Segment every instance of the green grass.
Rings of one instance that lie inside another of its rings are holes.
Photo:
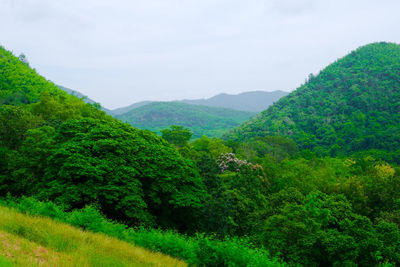
[[[222,240],[200,234],[196,236],[188,236],[172,231],[168,231],[152,229],[134,229],[130,228],[125,225],[107,220],[94,207],[87,207],[81,210],[75,210],[71,212],[66,212],[56,205],[50,202],[41,202],[31,198],[24,197],[20,199],[15,199],[9,198],[5,200],[0,200],[0,205],[12,207],[14,209],[29,214],[50,217],[57,221],[62,222],[94,232],[101,233],[126,241],[137,246],[145,248],[155,252],[163,253],[183,260],[190,265],[201,266],[285,266],[275,259],[271,257],[266,249],[255,248],[247,239],[233,238]]]
[[[9,259],[5,257],[0,255],[0,266],[5,267],[13,267],[14,265]]]
[[[173,258],[156,252],[152,252],[143,248],[135,246],[126,242],[101,234],[81,230],[66,224],[61,223],[48,218],[27,215],[15,211],[6,207],[0,207],[0,266],[188,266],[185,262]]]

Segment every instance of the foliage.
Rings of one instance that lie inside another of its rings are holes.
[[[270,258],[268,252],[262,249],[255,249],[249,241],[245,239],[233,238],[220,241],[211,236],[199,235],[193,237],[189,237],[172,231],[148,230],[142,228],[135,230],[122,224],[113,222],[103,217],[95,208],[88,206],[81,210],[76,210],[72,212],[66,212],[60,207],[50,202],[42,202],[38,201],[33,198],[27,198],[15,199],[9,198],[1,200],[1,205],[9,207],[30,215],[39,215],[49,217],[61,222],[63,222],[95,232],[102,233],[154,251],[160,252],[180,258],[192,265],[203,266],[281,266],[280,262]]]
[[[13,174],[16,188],[13,194],[22,193],[36,196],[42,199],[50,199],[69,208],[81,208],[90,203],[95,203],[99,204],[103,212],[112,218],[119,219],[134,224],[153,224],[156,216],[158,223],[182,225],[183,216],[190,219],[189,209],[194,210],[201,205],[202,195],[202,182],[196,171],[191,165],[190,161],[184,159],[171,147],[163,140],[152,133],[135,129],[128,125],[116,121],[88,119],[70,120],[60,125],[58,129],[47,126],[28,131],[26,139],[20,150],[23,155],[16,164]]]
[[[167,129],[161,130],[161,137],[170,143],[173,144],[178,147],[182,147],[188,144],[188,143],[192,136],[192,132],[188,129],[184,128],[181,126],[171,125],[169,129]]]

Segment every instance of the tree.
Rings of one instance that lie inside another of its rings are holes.
[[[162,136],[165,140],[172,144],[173,144],[179,148],[185,146],[188,142],[192,136],[192,132],[189,129],[181,127],[183,126],[171,125],[169,129],[167,129],[161,130]]]
[[[31,133],[26,148],[32,156],[32,160],[42,158],[40,154],[45,153],[42,175],[36,169],[37,177],[32,183],[30,192],[42,199],[50,199],[69,208],[81,208],[88,204],[96,203],[107,216],[114,219],[122,220],[134,225],[143,224],[151,225],[156,222],[160,225],[168,225],[172,227],[184,227],[189,224],[191,216],[201,205],[205,192],[203,183],[192,162],[181,157],[177,151],[162,139],[153,133],[136,129],[127,124],[114,120],[109,121],[92,119],[70,120],[60,125],[51,143],[53,148],[51,151],[43,149],[44,142],[31,142],[42,138],[43,133],[50,132],[45,129]],[[23,164],[34,171],[36,164]]]
[[[21,53],[18,57],[19,60],[23,63],[27,65],[29,65],[28,59],[27,58],[25,54],[23,53]]]
[[[18,107],[9,105],[0,105],[0,140],[3,146],[13,149],[18,148],[25,138],[25,134],[27,130],[35,127],[40,123],[40,118],[34,115],[22,107]]]

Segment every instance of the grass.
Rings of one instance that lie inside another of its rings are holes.
[[[6,198],[0,198],[0,206],[8,207],[20,212],[28,215],[50,217],[55,221],[67,224],[96,233],[101,233],[127,242],[134,245],[181,259],[191,266],[255,266],[259,267],[282,266],[286,266],[276,259],[271,257],[266,249],[254,247],[250,241],[245,238],[228,238],[223,240],[219,240],[212,236],[208,236],[203,234],[198,234],[194,236],[189,236],[172,231],[155,229],[133,229],[123,224],[112,221],[106,218],[94,207],[88,206],[83,209],[66,212],[59,206],[51,202],[45,202],[39,201],[31,197],[14,198],[10,196]]]
[[[117,266],[188,266],[185,262],[160,253],[150,251],[102,234],[98,234],[80,230],[74,227],[43,217],[34,217],[19,213],[9,208],[0,206],[0,266]]]

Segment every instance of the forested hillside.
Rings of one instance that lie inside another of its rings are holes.
[[[196,138],[206,135],[212,137],[216,137],[220,136],[229,129],[231,129],[239,125],[251,117],[254,113],[229,109],[195,105],[176,102],[153,102],[133,109],[128,112],[115,116],[119,119],[141,129],[146,129],[157,132],[170,126],[171,125],[179,125],[189,128],[193,133],[193,137]]]
[[[400,45],[391,43],[376,43],[367,45],[356,50],[327,67],[315,76],[310,76],[308,81],[286,97],[282,98],[275,104],[258,116],[245,123],[228,136],[240,140],[246,140],[255,136],[281,135],[291,138],[303,149],[311,149],[319,155],[344,155],[352,152],[368,150],[376,156],[392,161],[400,162]]]

